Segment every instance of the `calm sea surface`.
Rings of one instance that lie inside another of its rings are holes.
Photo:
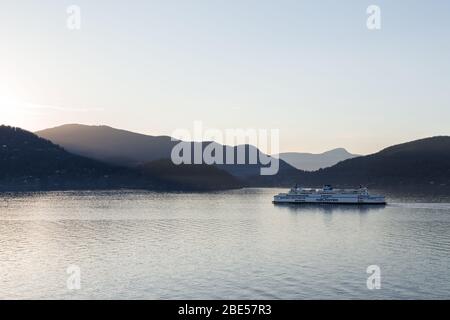
[[[393,198],[387,207],[324,206],[320,207],[278,206],[271,203],[272,197],[279,189],[245,189],[236,191],[202,194],[170,194],[138,191],[33,193],[25,194],[0,194],[0,298],[134,299],[311,299],[450,298],[450,203],[403,202]],[[366,280],[370,275],[365,270],[371,265],[378,265],[381,271],[381,290],[368,290]],[[80,268],[81,289],[67,290],[68,268],[71,264]]]

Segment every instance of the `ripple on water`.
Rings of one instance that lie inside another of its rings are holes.
[[[397,203],[380,208],[284,206],[273,206],[270,198],[280,190],[266,189],[247,189],[211,194],[173,194],[138,191],[73,192],[55,192],[0,195],[0,298],[60,298],[199,299],[203,298],[232,299],[336,299],[427,298],[448,299],[450,295],[450,232],[450,203]],[[73,263],[82,269],[82,290],[70,293],[66,287],[66,268]],[[378,264],[382,271],[382,289],[373,291],[366,288],[366,267],[372,264]]]

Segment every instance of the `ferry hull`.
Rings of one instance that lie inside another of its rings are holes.
[[[358,202],[338,201],[339,202],[333,201],[306,201],[286,200],[273,200],[272,203],[275,204],[296,204],[300,205],[305,204],[305,205],[310,204],[333,204],[354,205],[385,205],[388,203],[385,201],[362,201]]]
[[[274,197],[273,203],[276,204],[342,204],[349,205],[347,204],[368,205],[386,205],[386,201],[384,197],[356,198],[358,197],[352,198],[333,198],[329,197],[325,198],[318,197],[316,198],[312,197],[303,199],[293,198],[292,199],[281,197]]]

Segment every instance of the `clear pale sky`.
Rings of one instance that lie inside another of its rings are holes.
[[[0,123],[19,126],[32,131],[68,123],[102,124],[153,135],[171,134],[177,128],[191,129],[195,120],[201,120],[207,128],[280,128],[281,151],[319,152],[342,146],[355,153],[368,154],[390,145],[428,136],[450,134],[450,1],[402,1],[329,1],[193,0],[165,1],[2,0],[0,6]],[[81,8],[81,31],[71,31],[66,27],[67,7],[73,3]],[[367,8],[371,3],[381,7],[381,30],[371,31],[366,28]]]

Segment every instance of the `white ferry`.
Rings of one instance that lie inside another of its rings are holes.
[[[330,204],[376,204],[385,205],[386,203],[385,197],[380,195],[370,195],[367,188],[361,187],[357,189],[334,189],[329,185],[325,185],[322,189],[307,188],[303,188],[296,186],[287,193],[281,193],[274,196],[273,203],[304,203],[309,204],[313,203]]]

